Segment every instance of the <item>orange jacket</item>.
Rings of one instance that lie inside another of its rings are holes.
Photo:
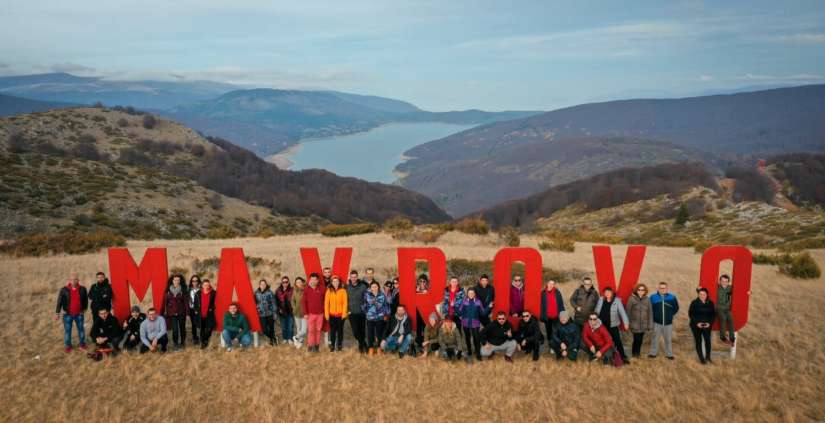
[[[346,318],[348,309],[348,301],[346,289],[342,287],[335,290],[330,287],[326,292],[324,308],[325,319],[329,320],[330,316]]]

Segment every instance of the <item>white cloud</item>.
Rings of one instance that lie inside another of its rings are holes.
[[[779,42],[797,44],[825,44],[825,33],[797,33],[799,34],[777,36],[773,38],[774,41]]]
[[[711,75],[703,74],[705,75],[700,75],[698,79],[701,82],[709,82],[714,80],[714,77]]]

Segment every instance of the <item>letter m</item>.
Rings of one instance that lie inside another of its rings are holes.
[[[152,296],[153,304],[158,313],[162,313],[163,301],[168,276],[167,253],[165,248],[148,248],[138,267],[127,248],[108,248],[109,270],[113,293],[113,313],[121,321],[130,315],[131,300],[130,285],[139,301],[144,299],[150,285],[152,286]]]

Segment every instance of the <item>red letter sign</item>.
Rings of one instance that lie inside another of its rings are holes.
[[[222,324],[224,315],[233,299],[233,292],[237,290],[238,298],[239,312],[243,313],[247,320],[252,331],[261,332],[261,327],[247,266],[242,248],[224,248],[221,252],[221,257],[216,288],[217,296],[215,302],[216,331],[222,331]]]
[[[539,252],[533,248],[521,247],[508,247],[498,251],[494,259],[494,285],[496,293],[493,315],[502,310],[510,316],[510,289],[511,283],[510,278],[512,263],[518,261],[525,263],[524,287],[525,303],[525,309],[530,311],[534,316],[538,317],[540,312],[540,293],[542,289],[542,258]]]
[[[717,287],[720,265],[722,260],[733,260],[733,271],[731,276],[732,290],[731,311],[734,322],[734,330],[738,330],[745,326],[748,320],[748,315],[752,267],[752,252],[743,246],[714,246],[707,249],[702,256],[700,272],[700,286],[708,290],[710,300],[716,303],[717,295]],[[713,329],[719,329],[718,319],[714,324]]]
[[[346,283],[349,273],[352,254],[352,247],[335,248],[332,269],[332,274],[340,277],[342,283]],[[305,248],[301,247],[300,252],[306,275],[308,281],[310,273],[316,273],[320,276],[322,273],[322,266],[317,248]]]
[[[611,247],[606,245],[594,245],[592,248],[597,280],[598,292],[601,293],[604,288],[608,287],[612,288],[625,305],[632,292],[634,287],[638,282],[646,250],[646,246],[634,245],[628,247],[621,274],[618,288],[616,286]]]
[[[446,259],[444,254],[439,248],[398,248],[397,253],[398,257],[399,287],[400,302],[407,311],[414,329],[417,327],[416,311],[426,321],[431,313],[435,310],[435,306],[442,301],[446,282]],[[428,261],[429,267],[429,274],[430,287],[428,293],[416,293],[416,285],[417,277],[415,273],[416,265],[416,260]]]
[[[139,267],[136,264],[128,250],[124,248],[108,248],[109,268],[113,293],[112,312],[121,322],[130,315],[131,308],[129,286],[133,289],[138,300],[142,301],[148,291],[149,285],[152,284],[152,296],[154,308],[160,313],[163,309],[163,303],[168,276],[166,248],[148,248],[144,254]]]

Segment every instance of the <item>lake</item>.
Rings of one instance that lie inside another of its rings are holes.
[[[380,126],[369,131],[356,134],[320,139],[302,141],[298,145],[269,158],[281,167],[288,165],[289,170],[324,169],[341,176],[349,176],[375,182],[392,183],[398,178],[392,171],[403,159],[403,152],[415,146],[471,128],[476,125],[461,125],[432,122],[420,123],[394,123]]]

